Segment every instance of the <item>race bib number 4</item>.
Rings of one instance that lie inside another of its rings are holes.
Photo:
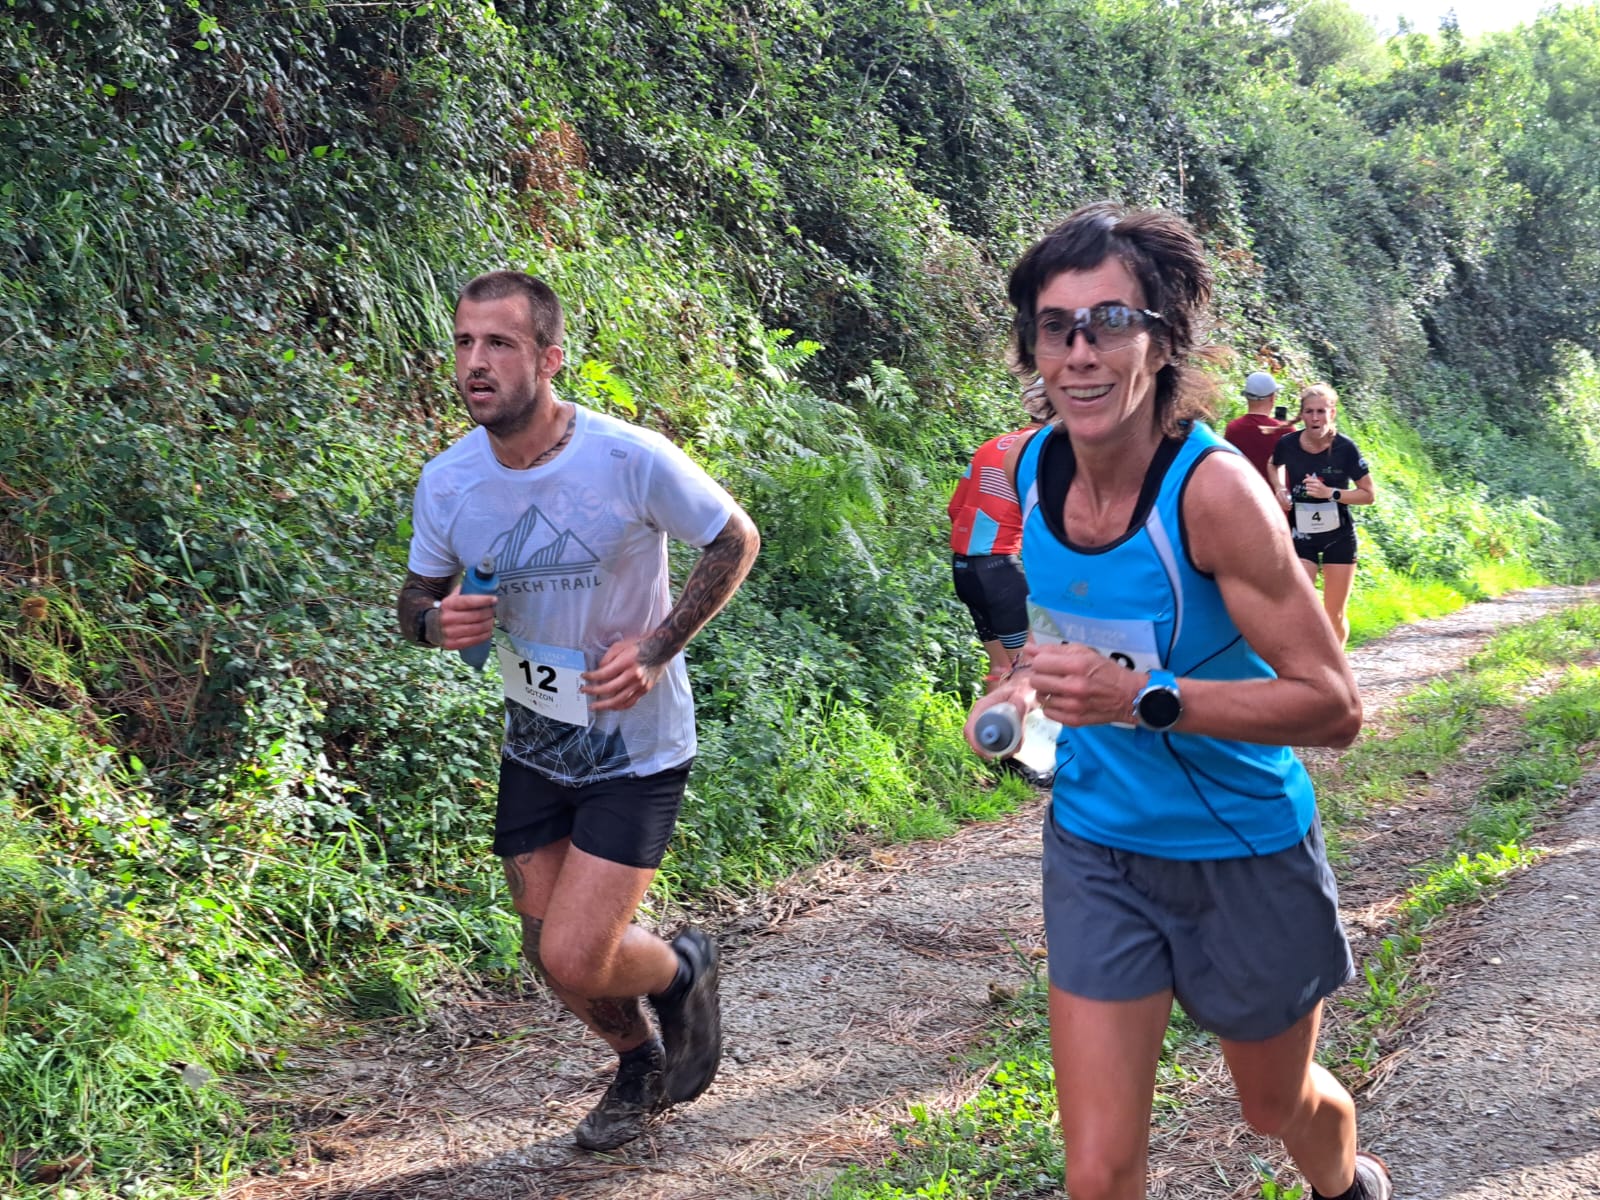
[[[583,653],[579,650],[517,641],[501,636],[495,639],[506,698],[552,720],[587,727],[590,722],[588,698],[579,691],[585,666]]]
[[[1306,536],[1336,531],[1340,526],[1338,503],[1333,501],[1319,502],[1296,501],[1294,505],[1295,527],[1297,532]]]

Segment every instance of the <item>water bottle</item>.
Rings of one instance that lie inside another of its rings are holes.
[[[1001,703],[986,710],[978,719],[973,728],[974,741],[988,753],[1000,757],[1006,757],[1014,753],[1022,743],[1023,727],[1021,716],[1015,704]]]
[[[481,562],[468,569],[465,573],[460,591],[464,595],[495,595],[498,582],[495,570],[495,560],[491,557],[485,557]],[[463,661],[479,671],[484,667],[492,648],[492,637],[482,642],[462,648],[458,652]]]

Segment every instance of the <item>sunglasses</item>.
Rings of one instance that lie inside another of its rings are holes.
[[[1023,330],[1025,344],[1034,354],[1061,355],[1067,353],[1077,331],[1083,331],[1090,344],[1102,350],[1116,349],[1130,342],[1140,333],[1166,318],[1155,312],[1119,304],[1101,304],[1088,308],[1043,310],[1026,323]]]

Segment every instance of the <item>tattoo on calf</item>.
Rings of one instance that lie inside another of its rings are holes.
[[[521,948],[524,959],[533,972],[542,979],[547,979],[540,956],[540,950],[543,920],[525,916],[521,920],[522,929]]]
[[[508,858],[503,860],[503,867],[509,891],[514,904],[522,899],[526,891],[526,884],[519,866],[533,856],[529,853]]]
[[[649,1027],[639,997],[603,998],[590,999],[582,1002],[587,1007],[589,1020],[597,1031],[622,1039],[632,1038],[648,1031]]]

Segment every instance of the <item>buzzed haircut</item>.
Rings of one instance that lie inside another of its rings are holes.
[[[509,270],[496,270],[476,276],[462,288],[457,301],[457,309],[464,300],[479,303],[517,296],[525,298],[532,320],[532,330],[537,341],[544,346],[560,345],[564,337],[564,314],[562,306],[554,291],[540,279],[522,272]]]

